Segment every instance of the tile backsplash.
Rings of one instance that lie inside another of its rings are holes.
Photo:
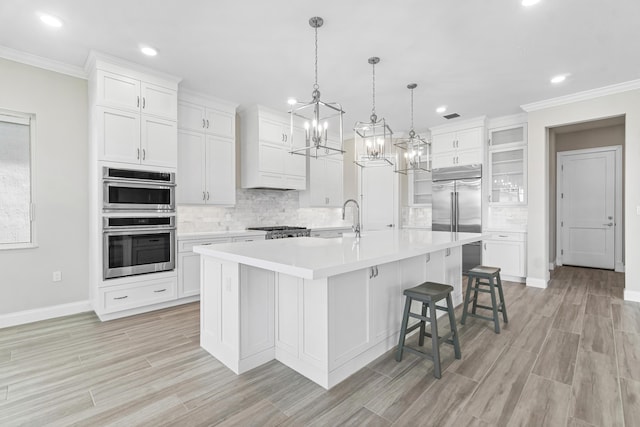
[[[177,209],[178,221],[178,233],[185,233],[236,230],[242,230],[251,226],[265,226],[278,225],[301,226],[312,228],[351,226],[351,213],[347,212],[346,221],[341,220],[341,208],[299,208],[299,193],[294,191],[236,189],[236,205],[231,207],[192,205],[179,205]]]
[[[402,215],[401,226],[406,227],[426,227],[430,228],[432,224],[432,211],[431,207],[424,208],[402,207]]]
[[[495,230],[514,231],[527,231],[527,226],[528,210],[527,206],[511,206],[499,207],[493,206],[488,209],[487,224],[483,224],[483,228]]]

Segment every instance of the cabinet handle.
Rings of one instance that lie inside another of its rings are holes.
[[[448,248],[446,250],[445,256],[447,257],[451,255],[451,250],[452,249]]]
[[[142,152],[142,159],[145,160],[146,158],[146,149],[143,149]]]
[[[137,96],[137,108],[141,107],[140,106],[140,96]]]
[[[144,97],[142,99],[143,101],[142,106],[143,110],[146,106],[146,98]]]
[[[206,123],[204,117],[202,120],[202,127],[204,128],[206,127]]]
[[[165,292],[166,290],[166,288],[159,290],[154,290],[154,293],[158,293]]]
[[[499,235],[499,237],[503,238],[507,238],[509,236],[505,235]]]
[[[426,263],[429,263],[430,261],[430,254],[426,254]]]
[[[378,274],[378,268],[379,267],[375,266],[375,275],[377,278]]]
[[[209,200],[210,196],[209,192],[207,190],[206,195],[206,200]]]
[[[203,201],[206,200],[206,192],[203,191],[203,200],[202,198]]]
[[[137,158],[139,161],[140,157],[140,150],[141,149],[137,148]]]
[[[209,128],[210,127],[208,118],[206,121],[206,127]]]
[[[128,297],[126,294],[125,296],[119,297],[114,297],[114,300],[122,300],[128,298]]]
[[[488,244],[484,243],[484,250],[487,250],[487,245]]]

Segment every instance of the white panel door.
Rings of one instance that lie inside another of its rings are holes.
[[[131,111],[139,111],[141,102],[140,95],[140,81],[120,75],[98,70],[97,75],[98,87],[96,103],[99,105],[123,109]]]
[[[435,155],[455,150],[455,132],[449,132],[451,133],[437,134],[432,136],[432,154]]]
[[[235,204],[235,144],[233,139],[214,137],[208,136],[207,141],[206,154],[207,158],[206,181],[206,195],[207,203],[214,204]]]
[[[325,206],[326,204],[327,179],[326,172],[326,159],[322,158],[314,158],[312,156],[309,160],[309,206]]]
[[[178,103],[178,125],[180,129],[187,129],[197,131],[202,131],[206,129],[206,123],[204,107],[194,104],[183,102]]]
[[[361,168],[361,205],[362,225],[364,230],[379,230],[386,229],[393,227],[396,219],[394,213],[396,200],[395,195],[395,180],[393,167],[389,166],[382,166],[378,167],[367,167]]]
[[[259,146],[260,153],[259,154],[259,168],[261,172],[267,172],[281,175],[284,168],[284,152],[282,147],[276,146],[269,144],[260,143]]]
[[[99,156],[101,160],[138,164],[140,163],[141,156],[140,143],[140,114],[112,109],[102,108],[98,108],[97,112]]]
[[[609,269],[614,269],[615,191],[615,151],[600,151],[602,152],[584,153],[569,155],[565,154],[561,156],[561,204],[562,264]]]
[[[205,134],[198,132],[193,132],[182,130],[178,132],[178,170],[176,194],[177,203],[194,204],[204,204],[206,200],[205,177],[205,165],[206,161],[205,144]]]
[[[156,166],[173,167],[177,167],[177,127],[176,122],[157,118],[148,117],[143,115],[141,122],[142,126],[141,131],[142,138],[141,142],[142,154],[142,163]]]
[[[145,114],[149,114],[165,118],[171,120],[177,120],[177,94],[175,90],[152,84],[143,82],[141,86],[142,96],[142,101],[141,106],[142,110]]]
[[[343,189],[343,162],[344,161],[326,158],[325,161],[325,172],[326,182],[325,186],[326,202],[326,206],[337,207],[341,207],[344,200]]]
[[[482,132],[483,128],[479,127],[475,128],[461,130],[456,132],[456,149],[460,150],[477,149],[481,149],[483,137]]]
[[[227,112],[207,108],[205,114],[205,132],[224,137],[234,137],[235,133],[235,115]]]

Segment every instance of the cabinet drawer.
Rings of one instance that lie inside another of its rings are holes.
[[[118,286],[101,288],[99,291],[101,295],[102,312],[105,313],[119,311],[162,302],[177,299],[177,277],[168,278],[148,281]]]
[[[188,240],[178,240],[178,252],[193,252],[193,247],[200,245],[207,245],[225,243],[231,242],[231,239],[227,238],[221,238],[215,239]]]
[[[526,240],[526,233],[518,232],[505,232],[502,231],[498,232],[494,232],[488,240],[505,241],[517,241],[522,242]]]

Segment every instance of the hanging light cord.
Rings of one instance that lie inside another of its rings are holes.
[[[411,89],[411,130],[415,129],[414,128],[414,91],[415,90]]]
[[[315,82],[313,87],[316,91],[319,87],[318,82],[318,28],[317,26],[314,28],[315,32]]]
[[[372,64],[372,98],[373,104],[372,111],[372,115],[375,116],[375,64],[376,63]]]

